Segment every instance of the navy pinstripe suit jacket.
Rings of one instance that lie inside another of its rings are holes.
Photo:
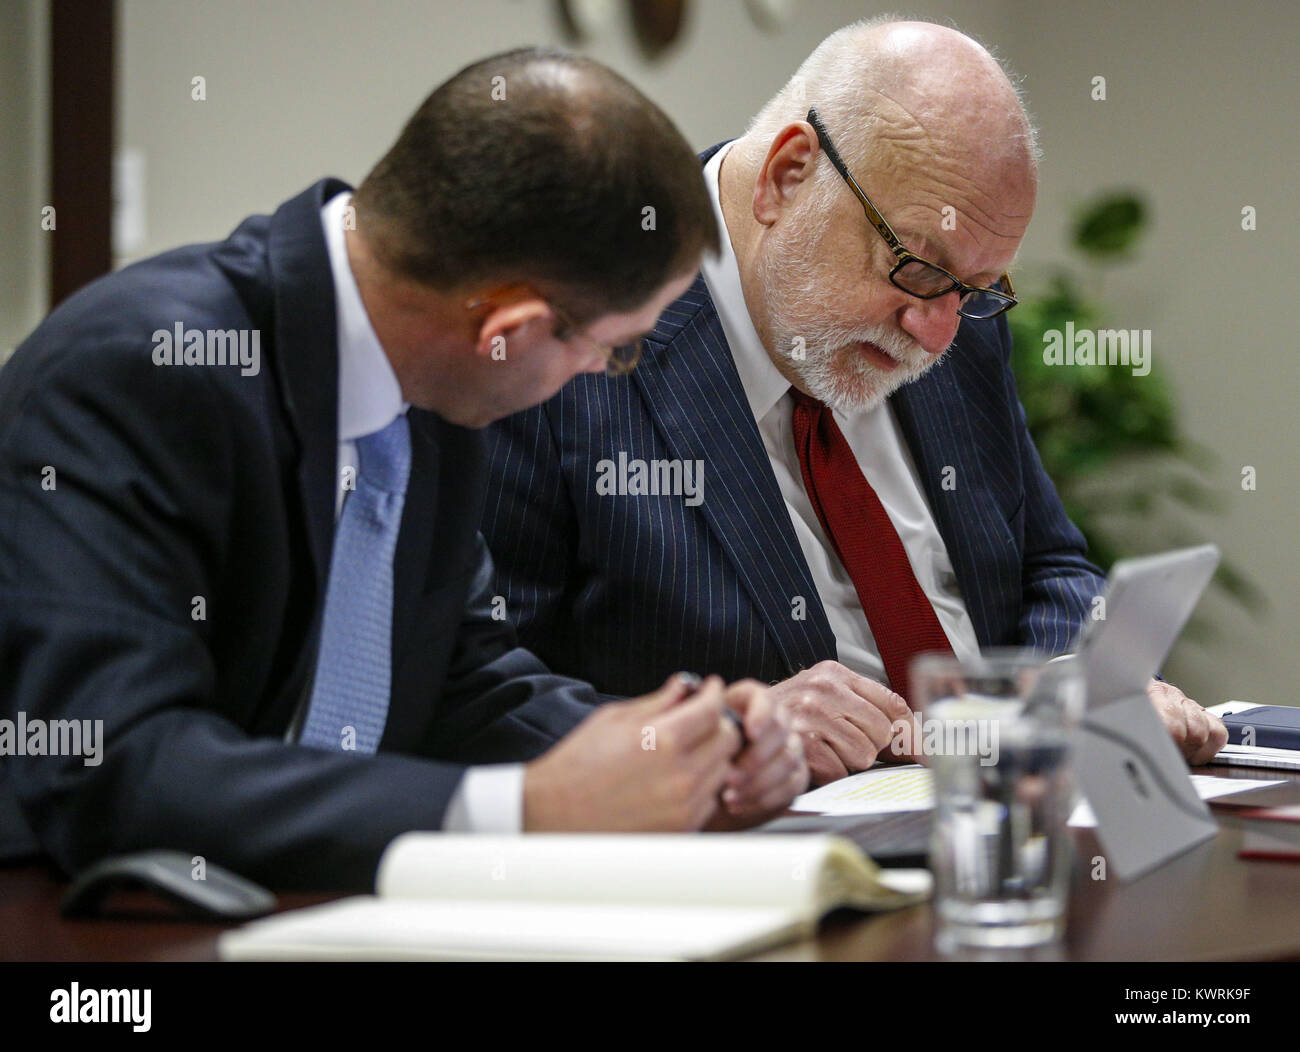
[[[605,694],[632,695],[653,689],[678,669],[774,682],[837,654],[836,645],[702,277],[656,323],[641,364],[631,376],[581,375],[545,404],[495,424],[490,434],[491,474],[483,530],[496,560],[499,587],[523,642],[558,672],[589,680]],[[1069,647],[1104,580],[1085,557],[1083,537],[1069,520],[1031,442],[1008,363],[1011,341],[1005,318],[984,322],[963,320],[955,346],[930,372],[890,398],[953,566],[981,646],[1024,645],[1061,653]],[[703,461],[703,501],[690,507],[684,496],[599,495],[596,486],[600,460],[618,461],[621,452],[629,459]]]

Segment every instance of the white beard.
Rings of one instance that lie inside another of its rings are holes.
[[[916,341],[896,328],[863,324],[849,326],[827,320],[817,305],[823,301],[825,290],[835,288],[835,276],[828,265],[805,258],[806,246],[820,244],[829,221],[825,209],[807,208],[778,235],[757,263],[756,274],[768,312],[768,329],[774,350],[816,399],[842,413],[863,412],[876,407],[903,384],[919,378],[943,357],[926,353]],[[872,364],[855,345],[860,342],[870,342],[900,363],[894,370],[884,370]],[[791,231],[796,231],[803,245],[796,247]]]

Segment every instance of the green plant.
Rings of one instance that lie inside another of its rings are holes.
[[[1007,315],[1014,341],[1012,363],[1031,434],[1069,514],[1088,540],[1090,557],[1105,570],[1121,556],[1136,554],[1127,536],[1106,524],[1116,516],[1149,517],[1166,504],[1197,511],[1214,511],[1222,506],[1221,498],[1203,480],[1216,461],[1213,452],[1186,439],[1178,427],[1176,410],[1160,371],[1154,365],[1148,375],[1134,375],[1132,368],[1053,365],[1044,360],[1045,333],[1099,329],[1104,325],[1101,308],[1084,293],[1077,273],[1061,268],[1051,275],[1042,294],[1026,297]],[[1086,205],[1073,228],[1073,245],[1094,268],[1103,268],[1131,255],[1147,225],[1147,210],[1141,198],[1133,193],[1108,193]],[[1260,592],[1242,573],[1225,561],[1215,582],[1246,609],[1256,610],[1264,603]],[[1170,547],[1192,540],[1186,531],[1166,526],[1154,547]]]

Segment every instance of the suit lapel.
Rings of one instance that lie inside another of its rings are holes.
[[[325,202],[348,186],[337,180],[324,180],[282,206],[271,221],[270,256],[275,295],[277,366],[286,409],[298,446],[298,481],[317,586],[316,626],[323,609],[332,553],[338,453],[338,345],[333,280],[319,214]],[[412,465],[394,563],[402,571],[394,577],[393,659],[395,663],[409,634],[418,596],[425,580],[436,511],[435,495],[439,479],[438,446],[425,413],[411,411]]]
[[[287,414],[298,445],[298,482],[317,587],[318,615],[328,580],[334,524],[338,448],[337,433],[338,401],[338,349],[333,281],[319,213],[326,200],[348,186],[336,180],[324,180],[279,207],[270,226],[269,256],[274,292],[274,312],[276,320],[275,365]]]
[[[649,412],[674,458],[704,461],[704,499],[699,507],[777,643],[791,673],[836,654],[835,642],[775,478],[703,277],[699,277],[690,290],[666,311],[647,340],[649,352],[633,374]]]

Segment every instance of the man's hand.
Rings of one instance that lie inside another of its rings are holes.
[[[829,659],[769,688],[769,693],[790,710],[793,729],[802,739],[813,785],[822,785],[871,766],[878,758],[889,761],[911,761],[911,756],[896,755],[887,748],[900,721],[911,721],[912,715],[904,699],[879,682],[864,677]]]
[[[1171,684],[1152,679],[1147,686],[1148,696],[1188,763],[1192,765],[1208,763],[1227,742],[1229,733],[1222,721]]]
[[[551,749],[525,767],[523,827],[525,831],[694,831],[700,829],[718,807],[718,795],[734,770],[729,760],[741,749],[740,733],[724,712],[726,704],[723,681],[716,676],[706,679],[697,693],[689,697],[689,684],[675,675],[656,692],[639,699],[603,704]]]
[[[742,828],[758,824],[784,811],[791,801],[808,788],[809,774],[800,737],[792,728],[790,716],[782,704],[773,697],[771,691],[752,679],[731,684],[726,693],[726,704],[741,717],[748,744],[732,762],[732,772],[721,795],[720,806],[705,828],[714,831]]]

